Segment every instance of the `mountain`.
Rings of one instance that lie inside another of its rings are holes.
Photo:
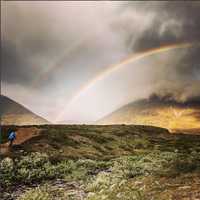
[[[32,125],[49,124],[49,122],[43,118],[37,115],[28,109],[16,102],[9,98],[5,96],[1,95],[0,98],[0,111],[1,121],[1,125]]]
[[[188,131],[193,132],[200,131],[200,98],[195,98],[183,103],[174,100],[170,98],[161,97],[155,96],[157,95],[153,95],[147,99],[143,99],[133,102],[122,107],[101,119],[96,123],[101,124],[133,124],[148,125],[157,126],[169,129],[171,131],[183,131],[181,132]]]

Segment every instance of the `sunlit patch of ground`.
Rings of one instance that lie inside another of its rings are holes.
[[[196,129],[196,130],[200,129],[200,120],[195,115],[196,110],[195,109],[187,108],[175,108],[171,107],[169,108],[163,108],[151,109],[147,111],[142,111],[139,113],[130,112],[130,114],[125,117],[123,116],[116,118],[113,123],[118,123],[121,121],[127,124],[150,125],[166,128],[172,132],[177,132],[177,130],[188,131]]]

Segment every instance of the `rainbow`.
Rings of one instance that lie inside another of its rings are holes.
[[[48,78],[50,73],[52,73],[53,70],[57,70],[59,68],[57,67],[62,67],[62,65],[68,56],[69,56],[75,52],[78,48],[89,40],[89,39],[93,36],[89,35],[81,38],[75,42],[70,46],[68,47],[67,45],[66,49],[62,55],[57,56],[56,60],[51,62],[46,69],[45,69],[34,79],[32,83],[33,87],[38,87],[42,79],[43,81],[46,80]],[[43,67],[41,66],[40,66],[41,68]]]
[[[169,51],[175,49],[185,48],[189,48],[200,45],[200,43],[178,43],[180,44],[175,44],[167,45],[160,47],[156,48],[152,48],[145,51],[132,54],[126,58],[117,63],[111,65],[107,67],[106,68],[106,69],[91,80],[90,80],[80,88],[80,89],[71,99],[68,104],[63,106],[66,109],[62,109],[61,113],[57,116],[56,121],[59,121],[63,116],[66,112],[67,109],[79,98],[89,89],[97,82],[101,80],[107,76],[115,71],[119,70],[122,67],[126,65],[136,61],[142,59],[146,57],[153,56],[153,55]]]

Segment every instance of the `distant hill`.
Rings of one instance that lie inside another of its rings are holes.
[[[149,99],[143,99],[133,102],[122,107],[101,119],[96,123],[101,124],[133,124],[148,125],[157,126],[161,127],[166,128],[172,131],[179,131],[184,132],[184,130],[196,132],[197,130],[200,132],[200,98],[193,99],[189,101],[184,103],[180,103],[173,100],[169,98],[161,98],[153,94]]]
[[[32,125],[49,124],[49,122],[43,118],[37,115],[28,109],[11,99],[5,96],[1,95],[0,98],[0,111],[1,121],[1,125]]]

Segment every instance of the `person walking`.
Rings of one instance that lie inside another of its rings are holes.
[[[11,130],[13,131],[10,131],[10,133],[8,137],[9,143],[9,147],[12,147],[13,145],[13,143],[16,138],[16,134],[15,130]]]

